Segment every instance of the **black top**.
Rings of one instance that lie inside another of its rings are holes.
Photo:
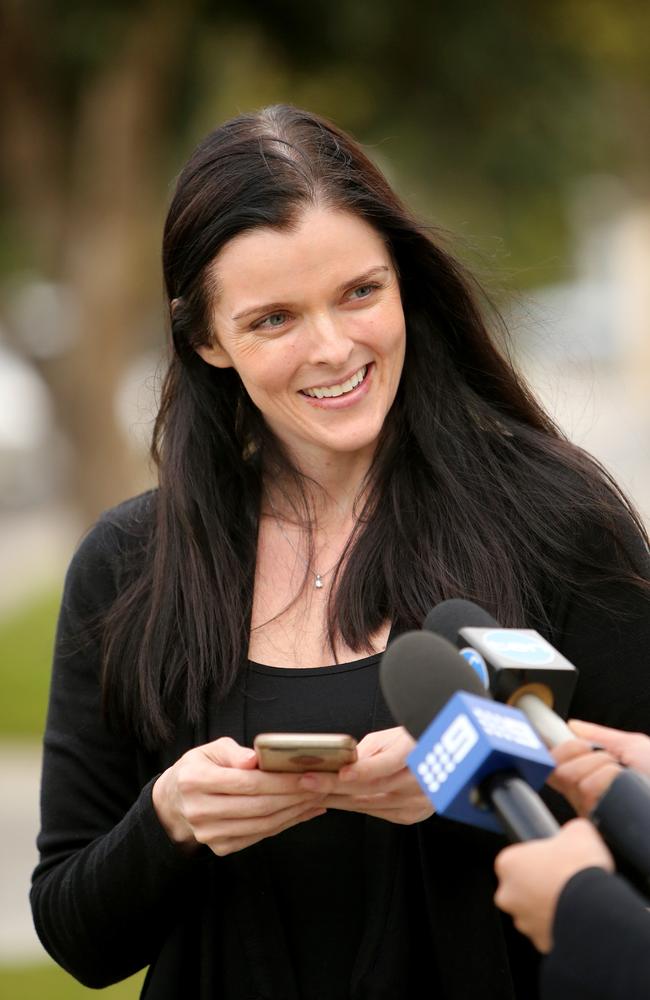
[[[229,998],[222,990],[221,950],[237,949],[251,976],[250,997],[298,1000],[279,925],[264,842],[220,859],[205,847],[189,857],[168,840],[151,804],[151,787],[157,775],[191,747],[225,735],[245,744],[246,695],[240,682],[224,702],[209,699],[203,720],[191,727],[179,719],[174,741],[151,752],[109,730],[100,709],[100,657],[96,642],[80,643],[79,632],[113,601],[123,582],[126,560],[136,564],[151,523],[153,496],[149,494],[108,511],[83,541],[68,571],[57,635],[43,762],[40,861],[33,876],[32,905],[37,932],[51,956],[83,982],[101,988],[150,965],[143,993],[150,1000]],[[395,954],[412,946],[423,952],[439,978],[430,991],[440,1000],[480,996],[485,1000],[534,1000],[539,959],[531,946],[494,907],[493,855],[505,844],[501,837],[435,817],[406,828],[367,816],[363,818],[364,920],[350,984],[349,1000],[389,1000],[418,994],[396,976]],[[636,589],[604,584],[598,589],[599,606],[551,587],[548,638],[581,672],[570,712],[577,717],[632,730],[650,729],[649,605]],[[428,920],[415,922],[421,940],[414,945],[403,918],[404,894],[415,885],[422,887]],[[650,559],[639,537],[630,530],[628,551],[641,572],[650,578]],[[369,724],[373,732],[396,724],[378,692]],[[607,538],[594,529],[583,541],[595,551],[609,545]]]
[[[268,872],[280,930],[285,943],[287,968],[293,972],[297,995],[305,1000],[347,1000],[365,921],[363,862],[365,823],[361,814],[330,809],[325,815],[266,839],[260,846]],[[244,732],[246,746],[252,746],[255,736],[262,731],[292,732],[345,732],[359,740],[369,732],[378,689],[379,654],[350,663],[319,668],[279,668],[250,663],[246,679]],[[247,979],[240,952],[231,951],[222,956],[230,984],[242,983],[237,993],[231,988],[227,996],[243,1000],[251,994],[242,986]],[[408,969],[403,952],[393,953],[394,975],[406,979]],[[425,910],[422,896],[421,913]]]
[[[646,1000],[650,995],[650,916],[645,899],[634,891],[620,876],[610,874],[599,868],[589,868],[577,873],[565,886],[558,901],[553,930],[554,948],[542,965],[541,986],[542,1000]]]

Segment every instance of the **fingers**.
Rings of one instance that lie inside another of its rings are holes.
[[[424,798],[407,801],[399,800],[392,800],[387,796],[378,796],[373,797],[329,796],[323,804],[328,808],[359,813],[395,823],[408,825],[428,819],[434,812],[433,806]]]
[[[221,842],[233,838],[254,836],[260,839],[275,834],[281,828],[295,821],[298,817],[307,813],[319,811],[323,808],[320,803],[306,805],[305,802],[281,809],[267,816],[239,817],[230,819],[222,816],[212,817],[204,824],[195,836],[199,842],[208,843],[211,847],[217,841]]]
[[[206,792],[218,792],[229,795],[276,795],[293,794],[306,790],[299,785],[300,774],[261,771],[257,768],[255,752],[242,747],[227,737],[195,749],[186,754],[177,765],[179,785],[186,790],[200,790]],[[247,763],[242,767],[236,760]]]
[[[599,800],[605,793],[614,779],[621,771],[620,765],[613,760],[608,753],[601,751],[593,751],[589,753],[581,753],[569,758],[559,765],[548,780],[549,785],[565,796],[580,815],[586,815],[591,812]]]
[[[371,792],[377,791],[374,783],[382,782],[382,790],[389,789],[384,783],[393,779],[397,782],[410,773],[405,767],[406,756],[414,745],[414,741],[402,727],[395,727],[391,729],[370,733],[358,744],[358,760],[353,764],[344,766],[337,774],[329,775],[313,772],[303,775],[300,783],[301,787],[327,792],[341,791],[349,785],[352,793],[356,794],[361,789]]]
[[[255,825],[255,829],[237,833],[233,827],[229,827],[226,837],[217,835],[209,845],[215,854],[219,856],[225,856],[253,845],[270,836],[274,836],[295,825],[315,818],[325,813],[326,809],[320,806],[316,807],[310,806],[306,810],[303,806],[288,810],[283,810],[274,817],[276,821],[274,825],[263,830],[257,822]]]
[[[323,794],[327,794],[332,792],[338,784],[338,774],[327,772],[306,772],[296,776],[298,787],[307,791],[316,792]]]
[[[392,729],[369,734],[358,744],[358,759],[355,763],[342,768],[339,774],[339,780],[344,783],[358,783],[373,782],[392,775],[404,769],[406,757],[415,744],[413,740],[401,726]]]
[[[188,821],[195,825],[208,821],[210,817],[217,815],[220,820],[242,819],[246,820],[260,818],[271,817],[294,806],[311,807],[319,806],[323,800],[322,796],[302,792],[289,795],[271,795],[249,796],[228,795],[224,796],[206,795],[197,798],[187,812]]]
[[[225,767],[238,768],[253,768],[257,766],[257,754],[253,749],[242,746],[229,737],[222,737],[200,748],[204,755],[215,764]]]
[[[317,791],[332,795],[360,797],[361,796],[375,796],[381,793],[421,794],[420,786],[415,777],[406,767],[386,777],[380,777],[373,780],[336,780],[328,786],[320,785]],[[316,790],[316,784],[307,786]]]
[[[570,728],[580,739],[599,744],[611,752],[617,754],[621,749],[626,737],[630,735],[615,729],[598,724],[584,721],[571,719],[568,724]]]
[[[633,767],[650,777],[650,739],[644,733],[628,732],[578,720],[571,720],[570,725],[574,732],[582,738],[598,743],[605,748],[627,766]]]
[[[263,772],[256,767],[256,754],[228,738],[223,738],[210,744],[190,750],[157,779],[152,791],[152,801],[159,819],[171,840],[188,849],[199,844],[207,844],[217,853],[222,853],[225,846],[252,837],[259,840],[296,821],[297,817],[322,809],[323,795],[298,787],[300,775]]]
[[[552,750],[552,754],[558,766],[578,757],[587,756],[597,752],[594,748],[592,742],[577,738],[568,740],[555,746]]]
[[[418,781],[408,768],[403,768],[385,777],[380,777],[373,780],[343,780],[334,775],[311,774],[303,776],[300,786],[311,791],[332,795],[346,795],[358,798],[362,796],[375,796],[381,793],[391,793],[398,792],[406,794],[422,794]]]
[[[330,776],[310,774],[302,777],[302,787],[318,789],[326,794],[325,805],[330,808],[363,813],[367,815],[397,823],[410,824],[427,818],[435,811],[422,791],[416,778],[405,766],[405,758],[415,743],[402,727],[395,727],[391,729],[369,734],[358,745],[359,759],[353,764],[341,769],[338,775]],[[324,778],[330,779],[326,785]]]
[[[206,844],[219,856],[243,848],[323,813],[329,807],[361,812],[397,823],[412,823],[427,818],[433,811],[415,778],[403,764],[414,742],[400,726],[389,730],[370,734],[359,743],[360,760],[337,774],[316,773],[298,774],[260,771],[255,752],[226,737],[190,751],[173,766],[172,796],[174,818],[184,837],[189,829],[195,842]]]
[[[570,821],[554,837],[506,847],[495,859],[495,871],[499,880],[499,885],[494,898],[497,906],[512,915],[516,927],[523,933],[528,935],[542,953],[551,949],[553,920],[558,897],[567,881],[579,870],[596,865],[611,871],[613,866],[611,855],[591,824],[583,819]]]

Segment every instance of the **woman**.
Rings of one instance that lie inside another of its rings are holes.
[[[107,512],[84,540],[69,571],[60,622],[44,758],[42,852],[31,892],[36,925],[52,956],[84,982],[101,987],[149,964],[146,997],[410,997],[424,985],[442,997],[534,996],[535,953],[494,911],[492,861],[501,840],[435,818],[403,765],[411,741],[391,718],[378,690],[376,665],[390,635],[418,626],[434,603],[456,595],[479,601],[505,624],[538,626],[583,671],[573,710],[582,716],[638,730],[650,716],[650,680],[623,654],[649,637],[646,552],[640,524],[604,472],[563,439],[489,338],[469,279],[409,214],[355,142],[326,121],[291,107],[277,107],[232,120],[206,138],[181,173],[165,227],[163,259],[174,346],[154,435],[160,489]],[[359,760],[336,776],[271,774],[258,770],[251,744],[258,731],[346,731],[360,739]],[[626,612],[626,634],[612,636],[612,620]]]

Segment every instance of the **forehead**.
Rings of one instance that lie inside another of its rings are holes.
[[[234,237],[220,252],[212,265],[220,301],[252,295],[258,297],[272,292],[272,298],[293,295],[307,284],[343,282],[379,264],[390,264],[390,253],[381,236],[365,221],[352,213],[321,207],[310,207],[303,212],[289,229],[258,228]]]

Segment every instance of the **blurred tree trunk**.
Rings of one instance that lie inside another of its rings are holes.
[[[183,58],[184,32],[193,6],[155,3],[135,7],[124,27],[122,48],[87,80],[72,121],[73,135],[69,141],[70,123],[57,120],[43,64],[39,23],[20,3],[13,6],[0,35],[0,82],[3,91],[2,128],[8,140],[3,162],[12,199],[26,226],[44,276],[63,282],[72,293],[79,315],[78,334],[69,353],[40,365],[52,393],[57,419],[74,449],[74,466],[70,492],[86,523],[95,518],[101,509],[146,486],[152,478],[146,462],[118,427],[115,417],[115,390],[128,365],[146,346],[143,335],[151,313],[151,303],[162,297],[159,274],[160,198],[162,179],[175,77]]]

